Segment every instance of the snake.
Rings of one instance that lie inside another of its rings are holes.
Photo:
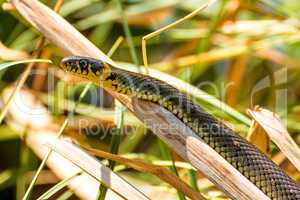
[[[207,144],[213,149],[272,200],[300,200],[300,186],[269,158],[257,148],[242,137],[222,122],[214,117],[194,102],[186,95],[178,89],[163,81],[153,77],[144,74],[128,71],[114,66],[102,60],[93,58],[73,55],[73,56],[64,57],[61,61],[60,66],[64,71],[73,75],[78,76],[103,87],[105,89],[157,104],[170,112],[192,130]]]

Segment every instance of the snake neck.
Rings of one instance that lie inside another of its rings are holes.
[[[110,73],[108,73],[102,81],[100,81],[102,87],[106,88],[115,92],[127,95],[127,96],[136,97],[139,99],[151,102],[159,105],[163,107],[175,115],[179,119],[194,131],[198,132],[199,128],[198,124],[193,117],[193,111],[198,110],[204,115],[204,111],[200,107],[196,106],[190,99],[183,94],[177,89],[155,78],[141,74],[133,72],[129,72],[124,70],[112,67]]]
[[[111,68],[111,70],[104,73],[102,75],[97,82],[100,84],[98,85],[106,89],[119,93],[131,96],[135,96],[137,94],[132,91],[134,91],[132,87],[131,89],[129,86],[129,78],[128,81],[124,75],[123,70],[114,68]]]

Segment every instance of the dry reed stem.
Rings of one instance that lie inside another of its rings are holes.
[[[137,199],[135,200],[150,199],[140,192],[122,178],[113,172],[107,167],[95,159],[79,148],[68,142],[63,141],[56,139],[54,139],[47,143],[50,148],[64,157],[93,177],[97,180],[102,183],[121,196],[126,199]]]
[[[298,146],[291,137],[287,130],[278,116],[277,116],[272,112],[266,109],[258,108],[254,109],[256,110],[248,110],[248,114],[264,129],[269,136],[271,140],[275,143],[284,154],[298,170],[300,173],[300,150]]]
[[[83,172],[82,175],[74,178],[68,185],[68,186],[80,199],[84,199],[88,200],[96,198],[99,185],[99,182],[88,174]],[[81,171],[83,171],[67,159],[53,151],[47,160],[47,165],[55,175],[62,180],[63,180]],[[44,130],[35,131],[31,131],[26,138],[26,143],[33,151],[38,157],[43,158],[48,155],[50,149],[45,146],[46,143],[56,138],[55,133],[56,132]],[[114,192],[109,190],[108,194],[108,199],[114,199],[118,200],[124,199]],[[98,168],[99,173],[101,168]]]
[[[14,11],[17,9],[13,6],[14,5],[8,2],[4,2],[2,5],[2,9],[5,11]]]
[[[270,140],[267,134],[263,128],[254,120],[252,120],[251,125],[248,132],[247,136],[247,140],[253,144],[264,153],[267,154],[269,149]]]
[[[232,166],[218,154],[206,144],[194,133],[173,115],[162,108],[151,103],[137,100],[132,101],[127,97],[109,92],[126,106],[160,137],[172,148],[180,155],[202,172],[228,195],[234,199],[269,199],[267,196],[243,176]],[[14,0],[13,3],[19,12],[37,29],[50,41],[68,54],[88,56],[98,58],[115,66],[117,65],[103,53],[66,21],[50,9],[39,2],[34,0],[26,0],[18,1]],[[160,112],[153,113],[153,109]],[[175,122],[176,126],[170,126]],[[162,127],[169,127],[171,128],[165,129]],[[159,123],[162,126],[156,127]],[[135,108],[143,108],[142,110]]]
[[[151,173],[168,183],[174,187],[178,190],[182,192],[188,197],[192,199],[203,199],[201,200],[207,199],[198,192],[196,191],[187,184],[179,179],[176,175],[172,173],[164,167],[144,162],[140,160],[136,159],[130,159],[126,158],[113,154],[103,151],[94,149],[87,147],[82,147],[91,153],[99,157],[112,160],[126,165],[135,169],[142,172]]]

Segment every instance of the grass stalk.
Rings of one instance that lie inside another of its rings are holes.
[[[199,189],[197,181],[197,176],[196,171],[192,169],[188,169],[187,172],[188,170],[188,177],[190,185],[196,190],[199,191]]]
[[[206,36],[200,43],[197,51],[199,52],[197,53],[202,53],[207,51],[211,45],[210,45],[212,37],[217,29],[218,26],[223,18],[222,17],[224,13],[225,7],[228,1],[226,0],[221,0],[216,14],[213,18],[210,25],[208,32]],[[201,73],[202,75],[203,69],[205,69],[204,65],[203,64],[201,65],[199,67],[199,65],[192,67],[192,75],[189,79],[192,81],[196,80]],[[202,70],[199,70],[200,69]]]
[[[40,196],[37,200],[45,200],[50,198],[54,195],[59,191],[69,184],[73,179],[81,174],[81,172],[77,173],[76,173],[70,177],[67,178],[61,181],[52,187],[47,191]]]
[[[68,190],[58,197],[57,200],[67,200],[68,199],[74,194],[72,190],[70,189]]]
[[[0,123],[1,123],[6,115],[11,104],[17,93],[18,93],[25,83],[25,82],[30,74],[30,73],[33,68],[35,63],[32,62],[27,65],[27,66],[16,86],[13,92],[9,98],[0,114]],[[33,50],[32,57],[36,59],[40,57],[42,53],[44,44],[45,42],[45,38],[44,36],[40,36],[36,44],[36,46],[34,52]],[[65,0],[57,0],[55,5],[54,7],[54,11],[57,12],[59,11],[64,1]]]
[[[20,162],[20,168],[18,169],[18,173],[16,181],[16,195],[17,199],[21,199],[24,194],[26,190],[26,180],[25,175],[28,171],[29,170],[30,154],[29,148],[22,142],[20,152],[20,158],[19,156]]]
[[[121,137],[123,129],[124,123],[124,115],[123,108],[120,104],[118,107],[119,102],[116,100],[115,99],[116,107],[115,105],[116,113],[116,120],[115,122],[116,126],[112,131],[112,135],[110,147],[110,152],[114,154],[117,154],[119,150],[119,148],[121,141]],[[112,56],[114,52],[118,49],[119,45],[122,43],[123,39],[123,38],[121,35],[115,42],[107,54],[110,58]],[[102,183],[101,182],[99,189],[97,197],[98,200],[104,200],[107,192],[107,187]],[[112,170],[114,170],[115,164],[115,162],[110,160],[109,159],[108,167]]]
[[[160,151],[162,155],[163,159],[172,161],[172,165],[168,167],[177,177],[179,177],[179,175],[176,168],[174,161],[170,152],[168,148],[165,143],[161,140],[159,138],[159,145]],[[177,194],[179,199],[182,200],[186,200],[184,193],[181,193],[183,192],[177,190]]]
[[[25,194],[22,199],[23,200],[28,200],[30,197],[30,195],[36,182],[38,177],[45,165],[52,152],[52,150],[49,150],[46,155],[43,159],[32,180],[30,183],[29,187],[27,189]],[[58,138],[60,136],[67,125],[68,123],[68,117],[64,122],[59,131],[57,135]]]
[[[123,28],[125,33],[127,42],[129,47],[130,53],[133,62],[137,67],[139,64],[137,53],[133,42],[132,36],[128,23],[127,17],[125,13],[123,8],[122,3],[120,0],[116,0],[117,7],[119,12],[121,15]]]
[[[118,153],[121,140],[121,136],[123,135],[123,128],[124,116],[124,112],[121,110],[123,109],[122,106],[115,106],[119,108],[119,112],[117,112],[117,117],[116,124],[117,126],[113,129],[112,134],[112,136],[110,148],[110,153],[115,154],[117,154]],[[107,187],[103,184],[101,182],[98,197],[97,199],[100,200],[104,200],[107,192]],[[112,170],[114,169],[116,162],[111,160],[109,160],[108,163],[108,167]]]

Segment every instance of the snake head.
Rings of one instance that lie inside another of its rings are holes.
[[[62,59],[60,66],[64,71],[69,72],[74,75],[89,79],[97,79],[99,80],[104,73],[108,68],[107,64],[99,60],[87,57],[77,56],[70,56]]]

